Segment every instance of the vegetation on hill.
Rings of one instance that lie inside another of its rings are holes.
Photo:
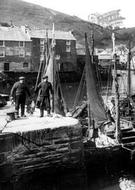
[[[0,0],[0,23],[6,24],[7,22],[7,25],[11,23],[18,26],[23,25],[27,25],[32,28],[52,28],[52,23],[55,23],[55,29],[58,30],[72,31],[78,42],[79,43],[83,44],[84,42],[84,33],[86,32],[89,38],[91,35],[92,30],[94,31],[95,45],[95,46],[100,47],[105,47],[110,45],[111,43],[111,35],[112,31],[111,30],[102,28],[102,27],[83,20],[75,16],[70,16],[66,14],[55,11],[51,9],[45,8],[38,5],[31,4],[21,0]],[[129,29],[117,30],[116,33],[117,33],[116,38],[120,42],[125,42],[127,37],[126,37],[125,33],[130,34],[134,33],[135,29],[134,27],[133,29]]]

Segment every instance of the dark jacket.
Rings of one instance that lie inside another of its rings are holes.
[[[53,94],[52,84],[51,83],[47,81],[46,82],[42,81],[44,82],[39,83],[38,88],[37,86],[36,93],[40,88],[40,97],[50,97],[50,93]]]
[[[25,83],[20,83],[19,81],[17,82],[13,85],[13,86],[11,90],[11,96],[12,98],[15,94],[15,96],[21,95],[26,96],[26,95],[30,96],[30,93],[28,88]]]

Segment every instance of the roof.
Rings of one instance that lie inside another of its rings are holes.
[[[52,39],[53,35],[52,30],[44,30],[36,29],[35,30],[31,30],[30,33],[31,38],[46,38],[46,35],[47,31],[48,31],[48,38],[51,39]],[[54,31],[54,35],[56,37],[54,37],[55,39],[64,40],[76,40],[76,39],[71,32],[71,31],[68,32],[64,31]]]
[[[0,40],[5,41],[31,41],[30,38],[30,36],[24,32],[21,28],[17,27],[0,27]]]

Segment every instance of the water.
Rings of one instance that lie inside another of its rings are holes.
[[[128,183],[135,181],[135,173],[133,172],[133,168],[130,167],[127,169],[124,168],[120,170],[119,171],[118,166],[112,166],[114,167],[110,169],[112,170],[104,169],[102,167],[102,171],[100,168],[86,168],[85,170],[71,171],[63,171],[52,174],[50,174],[44,171],[36,172],[30,175],[24,176],[11,184],[7,183],[4,183],[2,187],[0,189],[3,190],[121,190],[121,189],[120,187],[120,181],[123,177],[123,179],[128,179]],[[125,188],[127,189],[122,189],[122,190],[131,190],[133,189],[129,189]]]

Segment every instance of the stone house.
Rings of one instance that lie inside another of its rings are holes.
[[[29,34],[20,27],[15,27],[15,26],[13,27],[0,27],[0,71],[4,71],[9,72],[7,71],[22,72],[27,72],[31,70],[31,40]]]
[[[55,55],[56,60],[59,65],[59,71],[64,72],[69,72],[76,71],[77,67],[77,63],[76,46],[76,40],[72,33],[70,32],[60,31],[56,31],[54,32],[55,46]],[[35,30],[31,30],[30,35],[31,35],[32,45],[32,70],[37,72],[41,61],[45,61],[46,48],[47,44],[52,44],[51,43],[53,38],[53,34],[51,30],[41,30],[37,29]]]

